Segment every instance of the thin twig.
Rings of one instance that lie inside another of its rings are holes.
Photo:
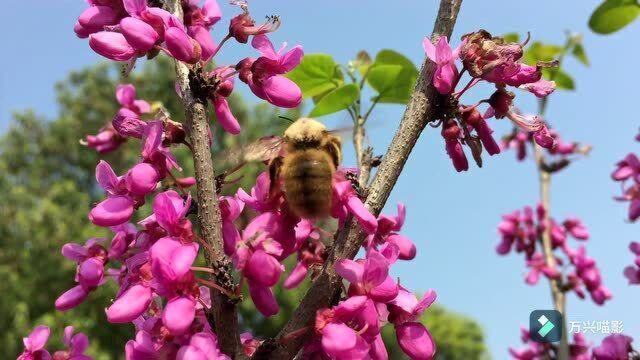
[[[334,265],[339,259],[354,258],[361,246],[365,236],[357,223],[350,218],[340,232],[332,250],[329,255],[321,272],[315,280],[288,322],[279,333],[276,339],[278,346],[260,346],[254,355],[254,359],[293,359],[309,336],[309,332],[283,344],[279,343],[279,339],[297,330],[314,325],[316,310],[329,306],[340,290],[342,279],[335,273]],[[437,93],[431,82],[436,66],[431,62],[425,60],[412,95],[396,133],[371,185],[365,204],[374,215],[378,215],[386,202],[412,150],[422,131],[432,116],[433,106]],[[441,0],[431,40],[443,35],[450,37],[453,29],[462,0]]]
[[[543,217],[544,230],[542,233],[542,244],[545,261],[546,266],[553,270],[558,266],[553,252],[551,234],[551,204],[550,197],[551,173],[546,170],[545,165],[543,150],[539,145],[532,141],[534,148],[534,154],[539,180],[539,187],[541,202],[544,209],[544,219]],[[554,308],[562,314],[564,323],[562,337],[558,347],[558,360],[569,360],[569,354],[568,335],[566,327],[566,294],[559,279],[549,279]],[[538,112],[540,116],[544,116],[548,103],[546,97],[539,101],[539,107]],[[564,56],[570,45],[570,38],[565,45],[563,53],[558,60],[558,67],[562,63]],[[550,76],[552,81],[555,77],[556,71]]]
[[[208,131],[209,127],[206,115],[206,103],[200,102],[190,88],[190,71],[186,64],[176,61],[176,75],[182,98],[182,102],[185,109],[186,126],[190,139],[193,156],[197,189],[198,217],[203,240],[207,245],[205,253],[205,258],[208,266],[216,272],[212,277],[212,283],[218,285],[232,293],[235,289],[230,262],[222,250],[221,216],[219,207],[215,177],[209,144]],[[216,291],[211,294],[212,305],[211,310],[214,319],[213,326],[217,335],[221,350],[226,354],[234,358],[246,358],[239,339],[237,308],[235,303],[227,295]],[[180,0],[165,0],[165,6],[169,12],[181,19],[183,14]]]

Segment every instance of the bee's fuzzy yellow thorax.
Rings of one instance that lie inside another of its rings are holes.
[[[300,118],[287,128],[284,134],[284,137],[294,141],[313,140],[319,140],[326,133],[326,128],[323,124],[316,120],[309,118]]]

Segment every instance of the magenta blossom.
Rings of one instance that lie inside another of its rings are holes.
[[[286,44],[278,51],[276,52],[271,42],[266,35],[257,35],[253,37],[252,46],[260,52],[262,56],[255,60],[247,59],[240,62],[236,67],[240,74],[240,79],[247,84],[255,95],[279,107],[293,108],[299,105],[302,99],[302,93],[298,86],[292,81],[282,75],[294,69],[300,62],[303,55],[303,51],[301,46],[297,46],[288,51],[283,53],[284,48]]]
[[[377,302],[385,303],[391,301],[398,295],[399,287],[392,277],[388,275],[390,263],[387,258],[375,250],[372,249],[367,252],[367,258],[356,261],[348,259],[343,259],[338,261],[335,266],[336,272],[351,284],[348,292],[350,296],[365,295]]]
[[[626,267],[624,270],[624,275],[628,280],[630,284],[640,284],[640,243],[636,242],[630,242],[629,248],[636,257],[634,264]]]
[[[625,360],[630,359],[630,353],[634,351],[631,345],[632,341],[631,337],[621,334],[612,334],[603,339],[601,344],[593,349],[593,358],[597,360]]]
[[[23,339],[25,349],[21,355],[19,355],[18,360],[46,360],[51,359],[49,352],[44,348],[48,340],[50,334],[50,330],[47,326],[39,325],[33,329],[29,336]]]
[[[92,360],[92,357],[84,354],[89,346],[89,340],[87,336],[82,333],[78,333],[74,334],[74,329],[71,325],[64,328],[64,344],[66,345],[67,349],[63,351],[58,351],[54,353],[53,358],[55,360],[61,359],[78,360]]]
[[[397,341],[402,350],[412,359],[432,359],[437,348],[431,335],[424,325],[417,321],[419,317],[436,299],[436,293],[432,290],[428,290],[420,301],[414,294],[400,287],[400,290],[396,298],[387,305],[389,313],[389,321],[395,325]]]
[[[452,50],[447,40],[447,36],[441,36],[438,40],[435,47],[429,38],[425,38],[423,41],[423,46],[428,58],[436,64],[436,70],[433,79],[433,84],[440,94],[448,94],[452,92],[457,81],[459,73],[454,61],[459,57],[461,47],[464,43]]]

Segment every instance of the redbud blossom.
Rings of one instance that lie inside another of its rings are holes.
[[[17,358],[19,360],[51,359],[49,352],[44,348],[48,340],[50,333],[50,329],[46,326],[40,325],[35,327],[31,333],[27,337],[23,338],[25,348],[23,353]]]
[[[111,60],[118,61],[126,61],[132,59],[136,53],[135,49],[129,44],[123,34],[109,31],[101,31],[96,33],[89,35],[89,45],[95,52]]]
[[[448,94],[452,92],[459,75],[458,69],[455,64],[455,60],[459,57],[460,50],[464,43],[461,44],[456,48],[452,50],[447,40],[447,36],[441,36],[438,40],[435,47],[429,38],[425,38],[423,41],[423,46],[428,58],[436,64],[436,70],[433,79],[433,84],[440,94]]]
[[[624,270],[624,275],[628,280],[630,284],[640,284],[640,243],[636,242],[630,242],[629,248],[634,255],[636,256],[634,264],[626,267]]]
[[[131,17],[125,17],[120,22],[120,28],[127,42],[137,51],[143,54],[152,49],[159,40],[160,36],[151,25],[139,19]]]
[[[623,334],[613,334],[604,338],[601,344],[593,349],[593,358],[597,360],[616,360],[620,359],[625,360],[629,358],[630,354],[634,351],[631,345],[632,341],[632,338]]]
[[[468,162],[460,141],[462,131],[455,120],[450,119],[443,124],[442,135],[445,140],[445,147],[447,153],[451,159],[455,169],[459,172],[468,170]]]

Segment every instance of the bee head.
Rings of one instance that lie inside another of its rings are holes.
[[[289,125],[284,134],[284,138],[290,142],[302,145],[306,144],[309,146],[318,146],[325,135],[326,135],[327,131],[326,127],[320,122],[310,118],[301,118]]]

